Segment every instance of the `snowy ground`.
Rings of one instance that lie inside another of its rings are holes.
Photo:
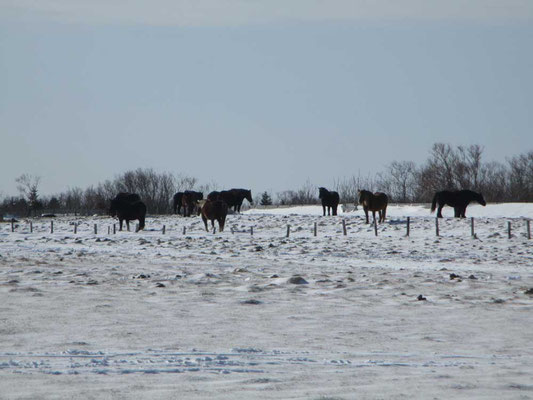
[[[50,220],[33,220],[33,233],[29,233],[29,221],[20,221],[13,234],[9,223],[0,224],[0,399],[140,398],[305,399],[398,398],[533,398],[533,295],[525,294],[533,285],[533,240],[527,240],[525,218],[533,218],[533,204],[503,204],[468,207],[467,216],[475,216],[475,238],[471,237],[470,219],[440,219],[440,237],[435,236],[435,218],[421,205],[390,207],[388,222],[379,226],[376,238],[373,227],[365,224],[360,210],[333,217],[321,217],[321,208],[316,206],[249,211],[229,216],[225,233],[205,233],[200,219],[172,216],[148,218],[145,232],[108,232],[114,221],[106,217],[84,218],[67,217],[54,219],[54,233],[50,233]],[[406,238],[406,216],[411,216],[411,235]],[[346,220],[347,236],[343,236],[342,219]],[[318,236],[313,235],[313,223],[317,222]],[[450,216],[453,211],[445,207],[444,214]],[[508,239],[508,221],[513,228]],[[80,223],[74,235],[73,223]]]

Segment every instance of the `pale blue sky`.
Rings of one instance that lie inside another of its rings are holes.
[[[393,160],[425,161],[432,143],[443,142],[455,145],[484,144],[486,161],[504,159],[533,149],[533,2],[484,0],[433,2],[425,0],[391,1],[347,1],[293,0],[160,1],[0,0],[0,190],[1,194],[16,194],[15,178],[25,172],[41,176],[43,193],[59,192],[69,187],[95,184],[130,169],[141,167],[196,176],[203,183],[215,181],[222,187],[245,187],[257,191],[297,188],[308,179],[319,186],[332,186],[333,179],[382,169]]]

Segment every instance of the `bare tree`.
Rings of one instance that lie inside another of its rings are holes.
[[[416,164],[411,161],[394,161],[387,166],[385,174],[380,175],[380,189],[389,195],[392,200],[403,203],[415,200],[415,182],[417,175],[417,171]]]
[[[21,196],[27,200],[28,208],[28,215],[42,207],[39,201],[39,186],[41,179],[39,176],[35,176],[28,174],[22,174],[20,177],[16,178],[17,188],[20,192]]]

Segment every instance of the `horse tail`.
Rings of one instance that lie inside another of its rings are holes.
[[[436,208],[437,200],[437,194],[436,192],[433,198],[431,208],[431,212],[434,212]]]

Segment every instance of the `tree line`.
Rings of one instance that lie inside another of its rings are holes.
[[[427,160],[419,166],[414,161],[393,161],[380,172],[368,176],[355,175],[334,180],[329,188],[338,192],[342,203],[354,203],[358,190],[382,191],[388,194],[391,202],[406,203],[429,203],[436,191],[468,189],[482,193],[488,202],[533,202],[533,150],[510,158],[503,162],[486,162],[483,158],[484,149],[481,145],[453,146],[443,143],[435,143],[430,150]],[[25,174],[16,179],[19,195],[0,198],[0,214],[39,215],[44,212],[90,214],[106,212],[111,198],[120,192],[130,192],[139,194],[151,214],[171,214],[171,199],[176,192],[187,190],[201,191],[206,194],[219,188],[215,183],[202,184],[194,177],[157,172],[150,168],[141,168],[122,173],[114,178],[84,189],[74,187],[53,195],[41,196],[39,190],[41,178]],[[262,205],[298,205],[318,203],[318,187],[308,179],[300,188],[278,192],[275,196],[267,191],[254,195],[255,200]]]

